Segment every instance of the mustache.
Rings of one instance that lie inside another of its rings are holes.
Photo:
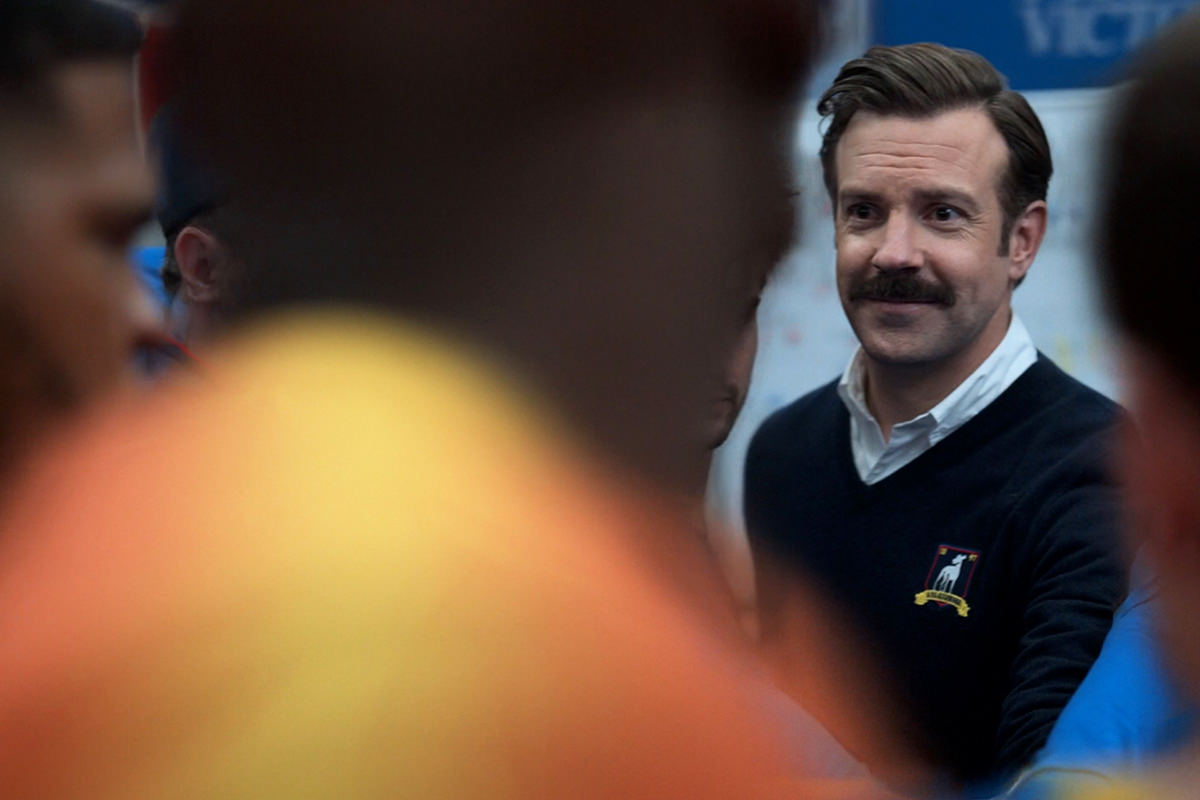
[[[869,277],[856,281],[850,286],[849,296],[852,301],[867,299],[874,300],[908,302],[924,302],[952,306],[957,302],[954,292],[948,287],[921,279],[909,274],[897,273],[879,273]]]

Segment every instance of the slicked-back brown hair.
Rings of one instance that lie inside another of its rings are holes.
[[[921,119],[956,109],[976,107],[986,112],[1007,144],[1009,155],[1008,166],[997,188],[1004,217],[1000,241],[1001,254],[1006,253],[1011,226],[1032,201],[1045,200],[1053,168],[1049,144],[1043,126],[1024,96],[1007,88],[1006,80],[990,62],[975,52],[929,43],[871,47],[864,56],[848,61],[818,102],[817,110],[827,121],[820,152],[826,186],[835,202],[837,189],[836,149],[844,132],[857,112]]]

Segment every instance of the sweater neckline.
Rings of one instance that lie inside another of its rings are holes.
[[[961,462],[962,458],[1001,432],[1020,425],[1032,416],[1030,409],[1042,408],[1052,399],[1044,396],[1046,382],[1057,374],[1065,374],[1039,351],[1037,361],[1022,374],[1016,381],[971,419],[896,472],[873,484],[864,483],[854,465],[850,439],[850,415],[839,400],[840,411],[838,429],[840,461],[858,491],[864,494],[886,493],[897,487],[928,480],[948,466]],[[832,395],[837,402],[836,390]]]

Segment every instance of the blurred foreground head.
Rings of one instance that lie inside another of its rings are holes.
[[[431,323],[484,345],[556,401],[591,441],[640,473],[671,484],[683,481],[702,442],[713,369],[732,349],[764,274],[790,244],[793,221],[789,157],[795,91],[813,51],[815,3],[786,0],[449,1],[435,4],[373,0],[347,4],[321,0],[281,8],[264,0],[202,0],[181,8],[176,40],[181,113],[229,184],[239,223],[229,239],[248,265],[234,299],[240,316],[297,304],[340,303],[381,308]]]
[[[84,0],[6,0],[0,7],[0,361],[0,463],[5,464],[47,420],[114,386],[124,374],[134,345],[148,322],[127,260],[130,239],[148,216],[152,186],[137,145],[133,114],[132,60],[141,36],[135,20],[121,12]]]
[[[1136,68],[1135,80],[1118,110],[1111,147],[1109,184],[1101,233],[1102,260],[1114,311],[1129,340],[1125,365],[1130,404],[1138,423],[1138,435],[1128,435],[1122,463],[1137,510],[1137,531],[1158,575],[1167,621],[1165,633],[1169,650],[1193,694],[1200,699],[1200,629],[1194,612],[1200,607],[1200,337],[1196,333],[1197,255],[1200,251],[1200,229],[1189,218],[1200,209],[1200,15],[1191,14],[1153,46]]]

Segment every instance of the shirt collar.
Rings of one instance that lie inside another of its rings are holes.
[[[837,389],[839,396],[850,413],[857,418],[869,420],[874,422],[874,418],[867,406],[865,394],[865,357],[860,346],[853,355],[845,369],[839,382]]]
[[[1026,327],[1014,311],[1008,329],[1002,341],[975,371],[939,403],[927,412],[893,427],[932,427],[931,438],[936,440],[944,437],[975,415],[1002,393],[1030,366],[1037,361],[1037,350]],[[838,393],[848,411],[862,423],[866,421],[879,425],[867,406],[865,391],[865,357],[860,346],[851,359],[838,383]]]

